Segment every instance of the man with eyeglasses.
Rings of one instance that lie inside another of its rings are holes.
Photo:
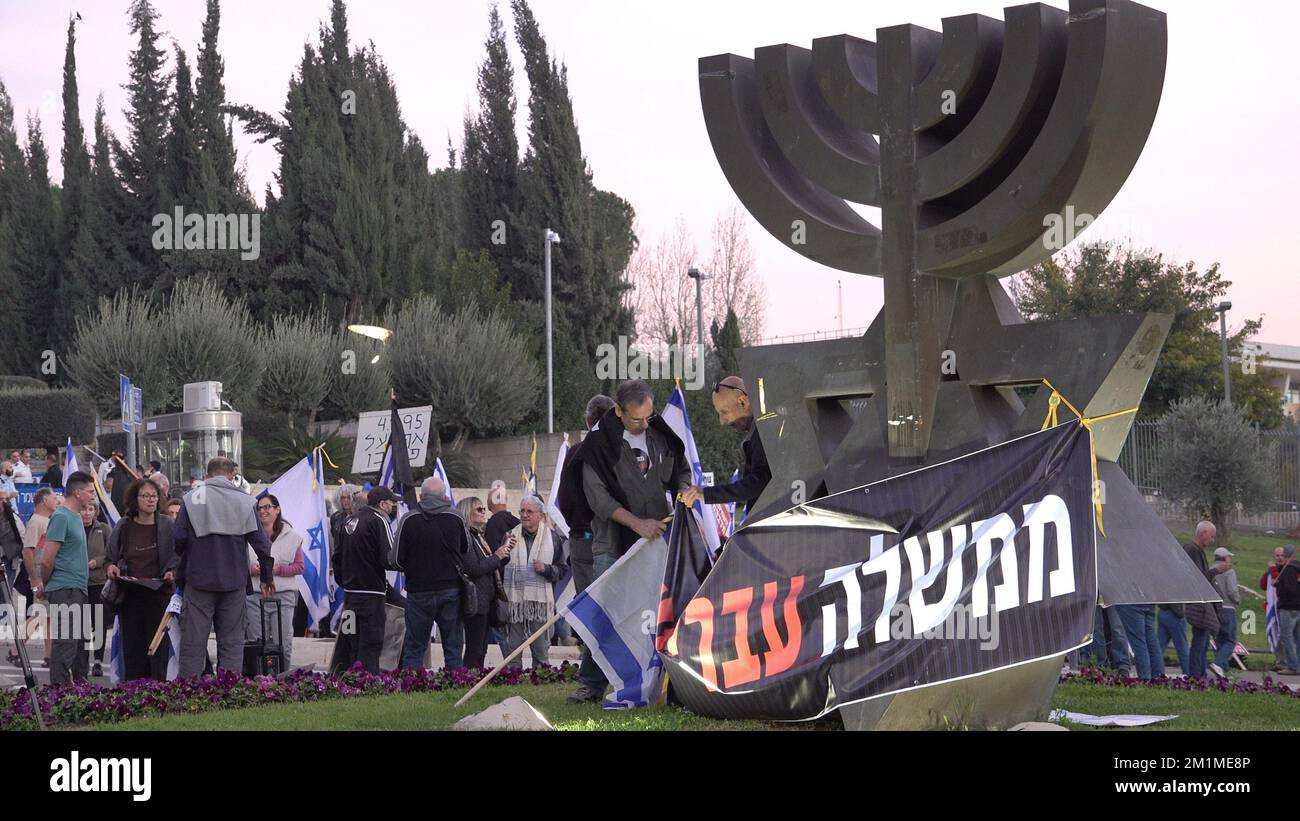
[[[654,396],[649,384],[641,380],[626,380],[618,386],[613,409],[605,413],[564,471],[581,470],[584,503],[590,509],[594,579],[604,572],[639,539],[654,539],[663,536],[666,526],[662,520],[672,513],[671,499],[690,486],[691,470],[686,458],[684,445],[663,419],[653,412]],[[582,686],[567,700],[571,703],[602,701],[608,682],[585,648],[579,675]]]
[[[709,487],[693,486],[683,493],[683,502],[689,506],[700,500],[707,504],[742,503],[745,517],[770,480],[772,475],[752,412],[749,398],[743,379],[735,375],[724,378],[714,385],[712,399],[720,424],[729,426],[745,434],[742,444],[743,464],[741,475],[735,482]]]

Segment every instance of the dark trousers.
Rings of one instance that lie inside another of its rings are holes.
[[[92,611],[97,617],[94,624],[95,634],[95,645],[91,651],[91,663],[102,663],[105,655],[105,643],[104,638],[108,627],[112,624],[115,614],[114,609],[101,601],[103,585],[92,585],[87,588],[88,598]],[[97,609],[102,605],[102,613]]]
[[[169,642],[166,634],[153,657],[148,656],[148,648],[165,613],[167,601],[160,592],[152,591],[135,584],[127,584],[125,597],[118,611],[124,674],[127,680],[149,678],[165,682],[169,655]]]
[[[366,671],[376,674],[380,672],[379,661],[384,641],[385,612],[383,595],[347,592],[344,598],[343,609],[331,672],[338,673],[346,670],[359,660]]]
[[[580,682],[590,689],[603,695],[609,683],[604,673],[594,659],[588,647],[584,644],[581,656],[578,677]],[[618,557],[611,553],[601,553],[595,555],[593,560],[594,570],[593,581],[606,571],[616,562]]]
[[[488,628],[488,614],[482,614],[463,618],[465,639],[464,660],[464,666],[471,669],[484,669],[487,646]],[[495,607],[495,600],[490,600],[488,606]]]
[[[83,589],[61,589],[47,593],[47,601],[52,608],[62,608],[56,612],[52,610],[50,625],[53,635],[49,680],[53,684],[86,679],[89,667],[86,646],[87,637],[82,635],[89,620],[85,618],[84,608],[88,603],[87,591]]]
[[[433,625],[437,624],[442,644],[445,669],[454,669],[463,666],[462,654],[464,643],[461,608],[460,592],[457,587],[445,590],[416,592],[408,590],[407,597],[405,634],[400,667],[404,669],[420,669],[423,664],[424,653],[430,642]]]

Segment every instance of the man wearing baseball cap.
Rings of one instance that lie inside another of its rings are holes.
[[[1223,600],[1223,604],[1219,611],[1220,627],[1215,639],[1216,647],[1215,661],[1209,665],[1209,670],[1220,678],[1227,678],[1226,670],[1230,665],[1232,654],[1236,644],[1237,610],[1240,604],[1237,575],[1232,562],[1234,554],[1225,547],[1219,547],[1213,553],[1216,563],[1212,569],[1213,575],[1212,584]]]
[[[367,672],[380,673],[379,662],[384,640],[386,570],[396,569],[393,558],[393,537],[390,523],[398,509],[399,497],[386,487],[376,487],[368,492],[366,505],[353,513],[342,525],[340,542],[335,559],[335,580],[346,590],[331,671],[337,673],[348,669],[354,661],[360,661]]]

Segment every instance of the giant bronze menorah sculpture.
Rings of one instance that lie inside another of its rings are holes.
[[[981,449],[1039,429],[1048,411],[1047,378],[1088,417],[1137,406],[1168,331],[1170,317],[1148,314],[1026,324],[997,280],[1048,258],[1062,243],[1053,241],[1108,205],[1137,161],[1155,116],[1165,75],[1165,15],[1127,0],[1071,0],[1069,13],[1037,3],[1007,8],[1004,22],[978,15],[946,18],[942,34],[907,24],[880,29],[875,43],[845,35],[814,39],[811,51],[787,44],[758,48],[753,59],[727,54],[700,59],[700,88],[707,129],[720,165],[735,192],[762,226],[794,250],[829,267],[884,278],[884,308],[863,338],[744,349],[741,367],[751,387],[762,383],[758,422],[774,473],[752,516],[788,509],[803,494],[815,498]],[[1106,604],[1204,600],[1212,594],[1136,489],[1115,464],[1133,417],[1123,416],[1094,424],[1108,537],[1098,537],[1099,591]],[[860,216],[848,202],[880,207],[879,228]],[[1050,693],[1058,660],[1040,670],[1038,691]]]

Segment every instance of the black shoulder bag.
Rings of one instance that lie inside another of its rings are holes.
[[[466,573],[462,559],[450,546],[444,543],[445,548],[451,557],[458,574],[462,615],[469,617],[477,615],[483,611],[480,607],[477,584]]]

